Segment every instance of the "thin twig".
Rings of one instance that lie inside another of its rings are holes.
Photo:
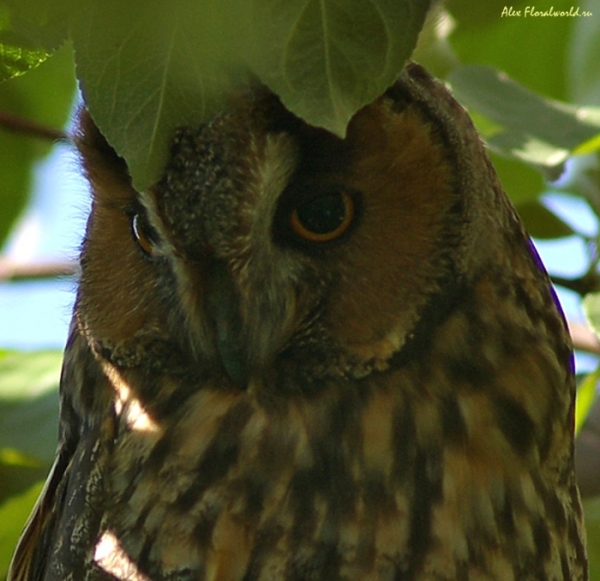
[[[75,261],[59,261],[35,263],[19,263],[0,257],[0,282],[30,280],[40,280],[75,275],[78,271],[78,263]]]
[[[0,110],[0,127],[13,132],[19,133],[46,140],[54,141],[61,140],[68,140],[68,135],[64,132],[60,130],[31,120],[9,112]]]

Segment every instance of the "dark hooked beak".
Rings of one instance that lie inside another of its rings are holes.
[[[243,325],[240,313],[240,306],[239,293],[232,280],[225,263],[219,261],[214,263],[211,278],[211,285],[208,292],[206,307],[208,316],[213,323],[216,337],[216,344],[220,360],[227,373],[236,385],[241,388],[246,388],[248,380],[248,367],[247,356],[243,347],[244,342]]]

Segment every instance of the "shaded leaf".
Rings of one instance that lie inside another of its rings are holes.
[[[8,497],[19,494],[37,482],[45,479],[50,468],[51,464],[41,462],[38,460],[24,455],[16,450],[10,449],[0,449],[0,503],[4,502]]]
[[[37,460],[42,464],[51,462],[54,456],[58,432],[58,385],[62,353],[58,351],[42,351],[29,353],[13,352],[0,356],[0,449],[11,449]]]
[[[0,578],[4,578],[7,574],[9,565],[17,542],[26,521],[43,487],[43,482],[39,482],[31,487],[20,495],[12,497],[0,505]]]
[[[568,99],[565,78],[568,72],[567,61],[567,48],[571,39],[571,29],[577,18],[533,18],[524,16],[525,8],[533,6],[528,0],[514,0],[509,4],[501,0],[489,0],[485,2],[475,2],[471,0],[447,0],[446,7],[456,19],[457,24],[450,38],[452,45],[464,64],[485,64],[505,72],[532,90],[557,99]],[[521,10],[521,17],[501,16],[506,7],[511,7],[516,11]],[[592,26],[597,26],[597,18],[592,18]]]
[[[594,16],[587,18],[580,18],[574,19],[571,38],[566,51],[568,58],[567,78],[568,82],[569,94],[576,102],[594,104],[600,103],[600,58],[600,36],[598,26],[598,15],[600,15],[600,0],[582,0],[578,5],[581,10],[591,12]]]
[[[487,142],[490,148],[498,152],[515,158],[535,166],[546,166],[551,167],[562,166],[570,154],[569,150],[564,148],[553,146],[547,142],[539,139],[534,136],[524,134],[520,131],[508,130],[506,131],[502,130],[488,137]]]
[[[86,7],[88,0],[0,0],[0,10],[4,10],[10,23],[10,30],[14,31],[22,40],[25,46],[33,46],[51,53],[62,46],[68,38],[71,18],[76,11]]]
[[[0,89],[0,109],[49,126],[60,128],[65,124],[72,105],[75,86],[75,81],[71,50],[66,46],[41,65],[25,75],[3,82]],[[12,225],[23,209],[29,199],[33,165],[39,158],[50,151],[53,143],[34,139],[29,136],[1,130],[0,138],[0,247],[6,237]]]
[[[600,498],[585,500],[583,504],[587,535],[587,546],[589,562],[589,572],[591,580],[600,579]]]
[[[575,234],[574,230],[558,216],[537,200],[529,200],[517,205],[517,209],[530,235],[539,239],[553,239],[565,237]]]
[[[524,203],[525,201],[537,199],[545,190],[545,184],[539,172],[521,162],[514,159],[509,159],[490,152],[490,157],[499,176],[502,184],[505,190],[513,202],[518,205]]]

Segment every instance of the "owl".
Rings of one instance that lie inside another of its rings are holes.
[[[574,383],[570,340],[547,275],[501,185],[468,116],[445,87],[417,64],[408,64],[393,87],[353,116],[344,139],[297,119],[267,88],[257,83],[233,94],[221,112],[200,126],[177,131],[162,179],[144,192],[133,189],[126,164],[107,143],[86,112],[81,113],[78,145],[94,196],[81,255],[81,276],[62,373],[59,446],[54,466],[14,557],[10,580],[253,581],[470,581],[587,580],[584,527],[573,465]]]

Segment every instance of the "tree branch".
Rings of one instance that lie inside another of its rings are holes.
[[[0,126],[6,130],[46,140],[55,141],[60,140],[65,141],[69,139],[66,133],[58,129],[38,123],[9,112],[0,110]]]
[[[550,275],[551,282],[556,285],[561,286],[576,293],[582,297],[591,292],[594,292],[600,290],[600,284],[598,275],[594,271],[578,278],[572,279],[567,278],[555,275]]]
[[[79,271],[79,265],[77,261],[58,261],[38,263],[19,263],[0,257],[0,282],[32,280],[42,280],[77,275]],[[578,350],[600,355],[600,341],[593,331],[584,323],[574,322],[568,323],[574,347]]]
[[[584,323],[570,322],[568,324],[573,343],[575,349],[594,354],[600,354],[600,341],[593,331]]]
[[[79,267],[77,261],[58,261],[39,263],[17,263],[4,258],[0,257],[0,282],[30,280],[40,280],[66,276],[74,276],[78,271]]]

